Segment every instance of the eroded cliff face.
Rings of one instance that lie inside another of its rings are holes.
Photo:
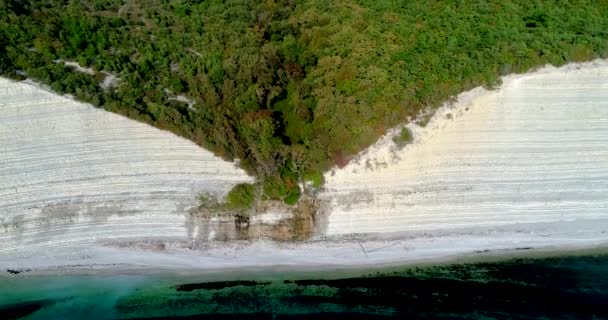
[[[445,232],[452,233],[468,232],[472,229],[489,230],[500,228],[521,229],[525,234],[542,229],[549,235],[560,231],[542,227],[548,223],[573,222],[608,222],[607,200],[608,188],[608,62],[598,60],[590,63],[569,65],[561,68],[546,67],[532,73],[504,77],[500,88],[492,91],[479,88],[459,96],[456,102],[442,107],[425,127],[414,124],[409,125],[415,136],[415,142],[399,150],[389,134],[346,167],[326,175],[325,192],[320,193],[320,198],[330,203],[326,235],[344,235],[354,233],[396,233],[409,234]]]
[[[242,212],[228,211],[219,213],[205,208],[194,208],[190,210],[188,223],[192,226],[190,236],[194,242],[240,240],[253,240],[260,239],[280,241],[298,241],[309,240],[323,235],[326,229],[328,212],[323,202],[308,194],[304,194],[295,206],[288,206],[278,201],[261,201],[253,209]]]
[[[226,162],[191,142],[174,135],[117,115],[48,92],[29,84],[0,79],[0,243],[0,254],[39,247],[49,249],[76,246],[86,246],[102,241],[152,238],[187,241],[189,225],[187,219],[191,208],[196,205],[196,195],[202,191],[222,198],[234,184],[254,181],[233,164]]]
[[[308,196],[295,208],[267,202],[242,215],[233,213],[207,218],[199,213],[192,216],[193,224],[199,224],[197,239],[214,240],[254,239],[297,240],[369,235],[414,236],[439,233],[465,234],[483,232],[477,228],[515,230],[530,235],[539,227],[549,233],[559,232],[556,228],[542,227],[542,224],[567,222],[606,221],[606,208],[608,153],[608,62],[596,61],[591,63],[570,65],[560,68],[546,67],[534,73],[504,77],[501,88],[492,91],[480,88],[464,93],[438,110],[428,123],[408,123],[416,141],[404,147],[395,143],[393,137],[399,134],[401,128],[395,128],[373,146],[363,152],[345,168],[333,170],[325,175],[326,185],[319,191],[308,190]]]
[[[221,200],[233,185],[254,180],[232,163],[225,162],[190,142],[174,135],[99,109],[48,92],[32,84],[0,79],[0,104],[2,111],[0,118],[0,176],[0,238],[3,242],[0,254],[40,248],[84,247],[96,244],[118,247],[133,247],[158,251],[167,247],[167,243],[179,243],[183,246],[195,247],[205,242],[249,239],[304,240],[323,233],[319,202],[310,196],[303,197],[297,206],[290,207],[278,202],[261,202],[248,212],[211,212],[198,206],[197,195],[204,193]]]
[[[233,185],[254,180],[242,171],[185,140],[147,126],[44,91],[26,84],[0,80],[0,243],[0,262],[38,260],[87,263],[106,261],[107,250],[93,253],[92,248],[123,250],[110,261],[132,261],[132,250],[185,255],[179,259],[201,259],[211,257],[206,266],[244,262],[223,260],[228,249],[243,255],[246,262],[264,264],[316,261],[318,257],[343,261],[389,261],[417,257],[564,244],[605,243],[608,221],[608,62],[598,61],[559,68],[548,67],[530,74],[505,77],[499,90],[476,89],[460,95],[456,101],[441,107],[424,127],[414,123],[406,125],[413,131],[414,141],[402,148],[392,141],[401,128],[396,128],[342,169],[335,169],[325,174],[326,185],[320,190],[306,190],[297,206],[259,201],[247,212],[213,210],[197,204],[197,194],[208,193],[220,201]],[[155,264],[156,255],[145,263]],[[286,259],[275,259],[279,251]]]

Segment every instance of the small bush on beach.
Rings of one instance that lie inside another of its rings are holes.
[[[311,183],[314,188],[319,188],[323,185],[324,181],[324,177],[322,173],[317,171],[315,172],[308,172],[303,175],[304,180]]]
[[[290,205],[294,205],[297,203],[300,196],[300,190],[297,188],[292,188],[289,193],[283,200],[285,204]]]
[[[208,208],[206,209],[216,208],[220,205],[216,197],[211,194],[207,193],[200,193],[197,198],[198,198],[199,208]]]
[[[227,206],[232,209],[244,209],[251,208],[253,204],[255,196],[255,189],[254,185],[244,183],[236,185],[228,194],[227,197]]]
[[[393,140],[397,146],[402,147],[412,142],[413,140],[413,135],[410,129],[406,127],[405,127],[400,131],[399,135],[393,136]]]

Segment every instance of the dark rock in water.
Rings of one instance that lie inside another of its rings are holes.
[[[6,269],[6,272],[13,275],[19,274],[23,272],[29,272],[32,270],[30,269],[24,269],[26,270],[20,269]]]
[[[17,319],[27,316],[53,303],[53,300],[37,300],[33,301],[15,304],[5,305],[4,306],[0,305],[0,319],[6,320]]]
[[[476,254],[487,253],[491,251],[492,250],[486,249],[484,250],[479,250],[473,252]]]
[[[362,320],[374,320],[397,319],[403,319],[399,316],[381,315],[354,313],[356,312],[348,313],[321,312],[319,313],[293,314],[252,313],[246,314],[239,313],[235,314],[203,314],[187,316],[160,317],[144,318],[128,318],[131,320],[154,320],[158,319],[187,320],[212,320],[267,320],[308,320],[312,319],[319,320],[339,319]]]
[[[190,291],[203,289],[206,290],[216,290],[233,287],[240,286],[248,286],[265,285],[270,283],[268,282],[244,281],[222,281],[218,282],[198,283],[188,284],[184,284],[176,286],[175,289],[178,291]]]
[[[147,307],[168,310],[175,315],[176,308],[183,308],[190,313],[185,319],[331,319],[339,318],[360,319],[452,319],[473,318],[523,319],[534,318],[563,319],[608,319],[608,299],[607,256],[586,256],[582,257],[563,257],[539,259],[518,259],[494,263],[458,264],[410,269],[383,274],[372,274],[360,277],[326,279],[321,278],[277,280],[270,282],[238,281],[187,284],[171,288],[184,291],[178,295],[168,295],[165,305],[155,298],[151,304],[142,303],[142,299],[133,299],[131,308]],[[129,310],[129,299],[122,299],[123,310]],[[517,250],[529,250],[524,247]]]
[[[158,317],[136,318],[127,318],[133,320],[155,320],[159,319],[168,320],[217,320],[254,320],[271,319],[275,319],[272,314],[244,314],[237,313],[233,314],[203,314],[184,316]]]

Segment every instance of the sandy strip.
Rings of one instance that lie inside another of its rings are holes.
[[[608,246],[608,61],[597,61],[558,68],[547,67],[530,74],[504,77],[502,89],[490,92],[479,88],[458,96],[458,102],[441,108],[424,129],[410,123],[416,142],[398,151],[392,140],[393,131],[360,155],[357,161],[326,174],[327,185],[320,196],[328,205],[327,229],[306,243],[278,243],[266,241],[205,242],[193,238],[177,205],[196,189],[225,190],[233,183],[245,179],[242,173],[182,140],[143,125],[31,89],[25,94],[14,94],[16,84],[5,81],[0,88],[0,149],[0,209],[6,226],[0,230],[0,268],[42,269],[63,267],[201,269],[269,267],[329,267],[411,263],[514,250],[594,248]],[[44,211],[45,205],[69,203],[79,199],[94,206],[108,206],[113,203],[132,212],[123,215],[107,210],[103,219],[89,218],[83,206],[78,207],[76,223],[59,225],[49,218],[69,211],[62,207]],[[102,246],[107,239],[133,239],[131,247]],[[121,126],[108,131],[100,129],[119,122]],[[143,152],[139,161],[130,161],[136,152]],[[77,104],[81,113],[63,107]],[[10,223],[26,226],[17,232]],[[43,94],[45,98],[32,99],[32,93]],[[163,151],[169,147],[177,149],[169,154]]]

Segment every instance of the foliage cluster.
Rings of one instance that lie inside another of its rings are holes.
[[[304,173],[303,177],[305,181],[310,182],[313,187],[318,189],[319,188],[323,185],[324,181],[324,177],[322,173],[320,172],[310,171]]]
[[[226,159],[239,159],[242,167],[260,178],[266,196],[294,203],[299,193],[297,186],[305,173],[324,171],[334,164],[343,165],[357,152],[372,143],[389,128],[418,115],[422,109],[435,106],[459,92],[481,85],[492,86],[501,75],[519,72],[547,63],[556,65],[606,56],[608,45],[608,10],[605,1],[499,1],[297,0],[266,1],[110,0],[57,1],[53,0],[8,0],[0,2],[0,74],[18,79],[26,75],[46,83],[59,92],[71,93],[81,100],[176,133],[194,141]],[[57,59],[77,62],[98,71],[97,76],[79,73],[58,63]],[[99,85],[101,70],[115,75],[121,80],[112,88],[102,89]],[[186,103],[169,98],[180,93],[196,102],[191,109]]]
[[[246,209],[252,207],[255,199],[255,187],[251,184],[243,183],[235,186],[228,194],[226,198],[226,203],[229,209]]]
[[[394,143],[399,147],[402,147],[412,142],[413,140],[413,136],[412,132],[409,128],[405,127],[400,130],[399,134],[394,136],[393,139]]]

